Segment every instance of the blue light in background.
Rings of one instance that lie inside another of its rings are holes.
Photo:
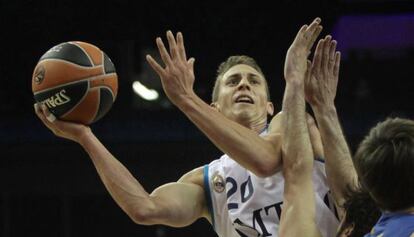
[[[342,16],[334,26],[332,35],[338,42],[338,48],[342,53],[345,59],[351,50],[362,50],[385,51],[393,52],[394,56],[404,52],[404,49],[409,48],[414,48],[414,13],[410,14],[398,15],[356,15]]]

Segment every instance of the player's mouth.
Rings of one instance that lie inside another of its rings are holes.
[[[248,95],[240,95],[236,97],[234,102],[237,103],[241,103],[254,104],[254,100]]]

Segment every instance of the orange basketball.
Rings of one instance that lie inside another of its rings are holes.
[[[58,119],[86,124],[90,124],[100,119],[109,111],[117,96],[118,84],[117,76],[114,65],[106,54],[97,47],[88,43],[75,41],[62,43],[48,50],[40,59],[34,70],[32,81],[32,90],[36,101],[44,103]]]

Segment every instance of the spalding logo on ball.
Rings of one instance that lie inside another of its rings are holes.
[[[109,111],[117,96],[118,84],[118,80],[114,65],[106,54],[94,45],[88,43],[75,41],[77,42],[66,42],[58,45],[52,48],[41,57],[34,71],[32,79],[32,90],[36,101],[44,103],[48,107],[50,112],[58,118],[62,120],[86,124],[90,124],[100,119]]]

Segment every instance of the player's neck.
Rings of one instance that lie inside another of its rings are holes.
[[[254,131],[258,133],[259,134],[261,134],[267,127],[267,121],[265,120],[263,121],[253,122],[247,123],[249,124],[243,125]]]
[[[267,127],[267,125],[266,120],[264,123],[254,124],[251,126],[251,129],[255,131],[259,134],[261,134]]]
[[[267,125],[267,118],[261,119],[242,118],[239,118],[235,120],[235,121],[240,124],[247,128],[248,128],[260,134],[266,129]]]

